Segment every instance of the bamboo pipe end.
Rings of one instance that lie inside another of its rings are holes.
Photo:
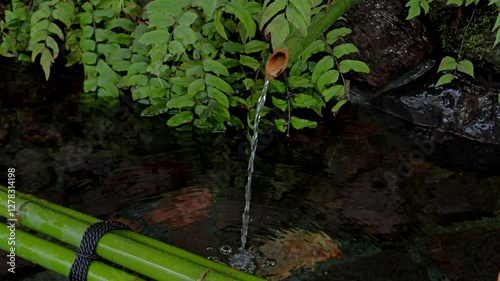
[[[271,80],[275,78],[280,74],[283,72],[287,65],[289,57],[288,51],[284,49],[278,49],[271,55],[267,62],[265,67],[265,71],[266,79]]]

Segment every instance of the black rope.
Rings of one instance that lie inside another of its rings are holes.
[[[91,261],[99,259],[99,257],[94,254],[98,243],[101,237],[108,232],[114,230],[131,230],[130,227],[122,223],[115,221],[101,221],[103,222],[98,222],[91,225],[89,227],[84,234],[79,248],[76,252],[76,258],[71,268],[69,275],[69,281],[87,281],[87,274]]]

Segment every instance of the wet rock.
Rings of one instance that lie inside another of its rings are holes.
[[[355,44],[359,49],[359,53],[354,57],[362,60],[370,66],[370,73],[359,76],[355,79],[366,83],[374,88],[379,88],[405,71],[417,65],[429,57],[434,49],[435,41],[431,29],[418,19],[406,20],[408,9],[404,7],[405,2],[397,0],[383,0],[379,1],[361,1],[348,12],[346,16],[353,33],[347,37],[347,41]]]
[[[53,182],[54,174],[53,165],[51,160],[46,153],[38,149],[22,149],[17,152],[14,160],[17,174],[16,179],[18,183],[19,189],[21,191],[30,193],[48,186]]]
[[[478,85],[471,84],[464,79],[435,89],[432,83],[428,82],[424,84],[411,83],[404,87],[395,89],[380,97],[376,103],[381,110],[399,117],[418,125],[433,128],[465,138],[485,143],[500,145],[500,104],[498,104],[498,94]]]
[[[472,281],[495,280],[498,274],[498,263],[500,259],[500,230],[487,228],[473,228],[459,231],[452,233],[448,233],[437,235],[429,239],[427,246],[431,259],[435,262],[439,264],[441,269],[447,276],[449,280],[458,281]]]

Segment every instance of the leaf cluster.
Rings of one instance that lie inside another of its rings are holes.
[[[141,115],[146,116],[169,114],[168,125],[184,129],[195,128],[210,131],[223,131],[228,126],[242,128],[251,123],[264,81],[258,78],[271,47],[265,38],[269,35],[271,44],[275,49],[280,47],[291,32],[299,31],[304,37],[307,33],[312,17],[328,7],[319,0],[281,0],[264,2],[241,0],[155,0],[142,7],[130,0],[36,0],[30,8],[18,0],[12,0],[12,7],[2,22],[0,54],[40,63],[48,80],[52,64],[61,55],[65,56],[67,66],[82,64],[85,76],[83,88],[85,92],[103,98],[115,99],[125,92],[130,92],[135,101],[148,105]],[[286,81],[273,80],[269,91],[275,95],[264,111],[264,115],[275,109],[289,115],[274,121],[281,131],[290,126],[298,129],[315,126],[316,122],[299,118],[293,113],[298,109],[308,109],[320,115],[328,102],[338,100],[331,111],[335,114],[347,100],[348,82],[342,76],[348,71],[369,72],[367,65],[357,60],[344,59],[345,55],[358,51],[353,44],[335,44],[338,38],[352,32],[347,27],[329,31],[323,40],[316,40],[301,52],[300,57],[291,67]],[[242,109],[248,112],[245,123],[239,113]]]

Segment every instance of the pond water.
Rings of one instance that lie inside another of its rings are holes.
[[[484,174],[451,170],[434,160],[443,158],[441,136],[438,132],[418,133],[420,129],[369,108],[346,106],[337,118],[320,124],[316,130],[292,133],[289,138],[278,132],[261,132],[254,168],[248,237],[246,243],[257,267],[254,273],[270,280],[406,280],[430,281],[447,280],[494,280],[500,269],[500,172]],[[216,261],[230,263],[241,244],[242,215],[245,204],[249,140],[221,135],[196,135],[190,132],[179,132],[165,127],[166,118],[141,118],[126,99],[114,111],[82,110],[72,98],[56,98],[35,106],[2,101],[0,120],[0,168],[17,167],[20,189],[102,219],[117,219],[133,226],[134,230]]]

